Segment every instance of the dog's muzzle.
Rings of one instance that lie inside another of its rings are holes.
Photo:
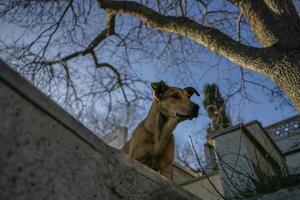
[[[198,117],[199,113],[199,108],[200,108],[198,104],[192,103],[192,118],[194,118]]]
[[[198,117],[199,111],[199,105],[198,105],[194,103],[192,103],[192,109],[191,114],[187,115],[183,115],[183,114],[176,113],[177,118],[178,117],[182,120],[190,119],[188,120],[190,120],[194,118]]]

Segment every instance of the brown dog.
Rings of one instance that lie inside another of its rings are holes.
[[[173,130],[176,128],[177,124],[185,120],[194,118],[198,116],[199,106],[190,100],[190,98],[194,93],[199,96],[199,94],[196,89],[190,87],[183,89],[169,86],[162,81],[150,84],[154,92],[154,99],[147,117],[140,123],[134,131],[131,140],[126,143],[122,150],[132,158],[148,166],[156,171],[158,171],[166,177],[172,178],[172,169],[174,150],[174,143]]]

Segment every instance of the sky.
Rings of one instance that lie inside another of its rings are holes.
[[[195,96],[191,99],[200,106],[200,116],[196,119],[185,121],[178,125],[174,132],[177,144],[188,142],[188,136],[191,135],[194,139],[196,143],[200,146],[205,142],[205,133],[209,120],[206,115],[205,110],[202,105],[203,95],[203,85],[207,83],[217,83],[223,95],[232,93],[236,90],[240,83],[241,72],[239,67],[225,59],[221,58],[210,51],[204,51],[199,57],[200,62],[190,62],[181,67],[190,73],[183,73],[177,68],[168,65],[163,67],[164,63],[159,62],[153,58],[153,61],[151,58],[144,62],[138,62],[138,54],[130,54],[132,69],[140,78],[149,82],[154,82],[163,80],[169,85],[183,88],[190,86],[195,87],[200,93],[200,97]],[[264,127],[297,114],[296,110],[288,106],[278,106],[277,100],[265,95],[263,91],[251,85],[247,85],[247,98],[241,98],[241,96],[234,96],[227,101],[228,110],[227,111],[231,117],[234,124],[242,122],[246,123],[252,120],[259,120]],[[21,34],[19,27],[15,24],[9,24],[1,23],[0,26],[1,31],[0,35],[0,39],[8,41],[17,35]],[[274,87],[273,81],[257,73],[244,70],[245,77],[258,82],[269,87]],[[143,103],[144,108],[143,112],[145,117],[151,105],[150,100]],[[99,19],[95,19],[93,29],[89,32],[99,31]],[[29,32],[24,40],[30,40],[33,34]],[[109,57],[109,62],[114,62],[115,57]],[[212,6],[212,10],[221,5],[217,4]],[[251,35],[244,34],[244,38],[251,37]],[[193,43],[192,46],[200,46],[197,44]],[[102,24],[106,19],[101,19]],[[254,41],[252,45],[257,45]],[[150,88],[144,88],[146,91]],[[252,100],[247,100],[248,97]]]
[[[221,74],[226,77],[232,75],[232,79],[239,79],[239,75],[235,75],[239,69],[237,66],[225,60],[220,62],[218,67],[211,69],[206,73],[208,67],[202,66],[191,66],[192,72],[190,75],[190,80],[184,83],[176,80],[176,76],[172,75],[172,70],[169,72],[148,66],[139,66],[140,70],[141,76],[150,81],[156,81],[163,80],[170,85],[185,88],[183,87],[194,86],[200,93],[200,97],[195,96],[191,97],[193,101],[200,105],[200,116],[196,119],[185,121],[178,125],[174,132],[176,140],[178,144],[189,141],[188,136],[191,135],[196,142],[201,146],[205,141],[205,133],[209,120],[206,114],[206,112],[202,105],[203,97],[203,84],[218,82],[222,93],[225,94],[228,90],[230,91],[231,87],[225,83],[227,81],[221,80],[215,74]],[[261,90],[250,86],[246,88],[249,95],[255,99],[248,101],[239,97],[231,99],[232,107],[228,111],[232,118],[234,124],[237,124],[241,122],[246,123],[256,119],[261,122],[263,126],[267,126],[297,114],[296,110],[288,106],[278,107],[277,103],[272,103],[270,98],[265,95]],[[273,81],[259,74],[251,72],[256,76],[262,79],[264,84],[270,87],[274,85]],[[206,63],[215,63],[215,55],[212,54],[206,56]],[[147,102],[145,105],[147,111],[150,108],[151,102]],[[227,69],[231,68],[238,68],[231,71]],[[205,70],[199,70],[201,67],[205,69]],[[199,77],[203,77],[200,80]]]

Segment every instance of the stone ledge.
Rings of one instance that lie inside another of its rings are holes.
[[[0,199],[109,199],[178,199],[195,200],[200,199],[180,187],[170,182],[152,170],[130,159],[119,151],[112,148],[102,142],[99,138],[42,93],[5,64],[0,61],[0,138],[1,150],[0,155]]]

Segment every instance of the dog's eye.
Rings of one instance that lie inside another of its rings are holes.
[[[177,93],[173,94],[172,93],[171,97],[177,99],[181,99],[180,95]]]

